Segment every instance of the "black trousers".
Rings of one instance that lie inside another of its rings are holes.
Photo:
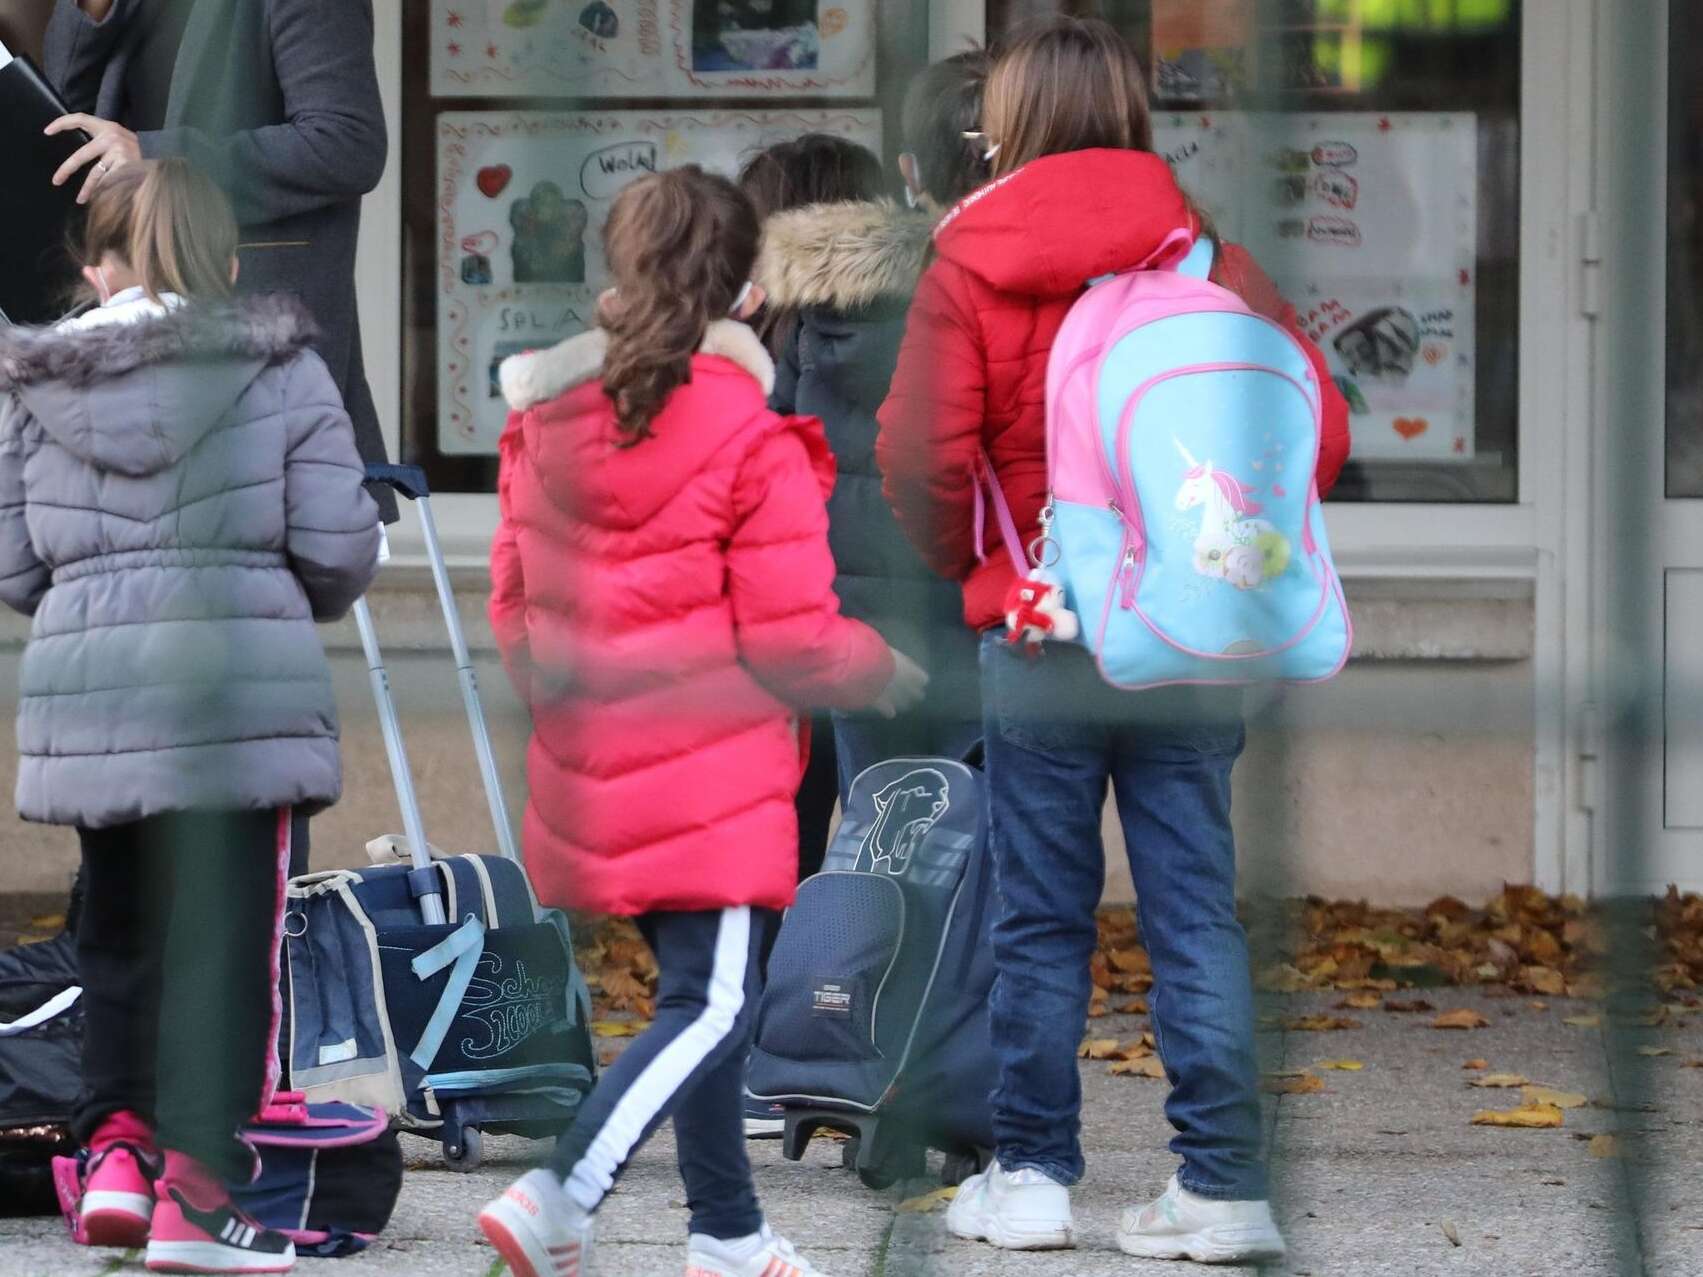
[[[825,711],[812,717],[810,755],[795,800],[799,829],[799,857],[798,880],[803,881],[821,870],[829,842],[834,812],[839,796],[835,730],[832,716]]]
[[[153,1124],[160,1147],[190,1155],[229,1180],[246,1180],[253,1172],[252,1152],[238,1135],[272,1084],[278,1016],[276,964],[289,813],[173,813],[107,830],[81,830],[83,897],[77,935],[84,1007],[83,1090],[72,1131],[85,1144],[108,1114],[129,1109]]]
[[[660,966],[654,1022],[603,1072],[595,1089],[580,1106],[572,1127],[558,1139],[551,1164],[572,1198],[588,1212],[598,1208],[634,1154],[664,1120],[673,1117],[681,1173],[691,1214],[689,1230],[725,1240],[756,1233],[763,1224],[743,1137],[744,1075],[762,987],[761,969],[781,916],[774,911],[740,906],[717,911],[650,913],[636,919]]]

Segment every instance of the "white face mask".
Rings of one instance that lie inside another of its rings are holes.
[[[754,288],[754,283],[748,280],[742,287],[729,311],[730,316],[738,317],[746,302],[749,298]]]
[[[103,306],[111,300],[112,292],[110,285],[105,278],[104,267],[98,266],[94,269],[100,284],[97,291]]]

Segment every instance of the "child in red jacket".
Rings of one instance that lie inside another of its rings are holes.
[[[947,1217],[955,1235],[1016,1249],[1067,1247],[1075,1240],[1069,1189],[1083,1174],[1076,1046],[1085,1022],[1103,873],[1101,813],[1109,785],[1117,797],[1154,976],[1152,1021],[1172,1086],[1166,1105],[1181,1166],[1160,1199],[1124,1216],[1119,1245],[1134,1255],[1247,1262],[1284,1253],[1267,1202],[1247,942],[1236,915],[1229,776],[1244,743],[1239,695],[1231,689],[1181,688],[1134,693],[1108,688],[1085,648],[1059,642],[1031,661],[996,633],[1014,576],[997,529],[977,527],[975,462],[987,454],[1026,544],[1035,537],[1047,486],[1044,393],[1048,359],[1063,320],[1092,278],[1142,267],[1176,230],[1199,231],[1199,219],[1153,147],[1141,65],[1125,41],[1103,21],[1061,18],[1032,29],[1004,52],[989,79],[982,125],[994,180],[950,211],[935,234],[937,257],[919,286],[876,448],[896,515],[936,570],[964,583],[966,620],[983,635],[982,667],[991,839],[1000,891],[991,1028],[999,1070],[993,1094],[997,1163],[964,1184]],[[1294,314],[1241,247],[1221,244],[1213,278],[1298,335]],[[1348,451],[1347,408],[1309,342],[1324,391],[1324,441],[1316,474],[1321,494],[1333,484]]]
[[[556,906],[635,916],[661,967],[655,1022],[605,1073],[545,1168],[527,1174],[480,1214],[481,1227],[519,1277],[576,1277],[584,1270],[594,1214],[632,1154],[666,1118],[673,1117],[692,1216],[688,1269],[705,1277],[818,1272],[763,1225],[742,1140],[743,1074],[760,985],[759,957],[794,893],[797,833],[792,796],[801,772],[795,712],[805,706],[902,710],[920,696],[926,676],[867,627],[839,615],[824,503],[833,468],[819,422],[769,411],[774,365],[744,320],[762,301],[749,281],[760,237],[756,212],[734,184],[690,166],[640,179],[618,197],[605,230],[605,255],[616,286],[601,302],[601,327],[549,350],[507,360],[500,377],[513,412],[501,446],[501,525],[493,548],[491,618],[507,668],[533,715],[525,837],[528,865],[542,899]]]

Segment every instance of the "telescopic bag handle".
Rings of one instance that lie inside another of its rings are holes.
[[[430,504],[429,480],[421,466],[370,462],[366,468],[367,482],[391,487],[400,497],[416,503],[427,555],[456,666],[460,688],[499,850],[504,857],[519,864],[521,859],[510,821],[471,655],[466,642]]]

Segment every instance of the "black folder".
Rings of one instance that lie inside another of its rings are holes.
[[[89,138],[79,129],[48,137],[41,131],[54,119],[68,112],[62,100],[28,57],[16,54],[8,61],[0,48],[0,132],[0,320],[20,324],[47,323],[68,310],[68,294],[75,282],[75,268],[68,251],[70,236],[81,223],[76,198],[84,173],[58,188],[50,184],[53,173]]]

